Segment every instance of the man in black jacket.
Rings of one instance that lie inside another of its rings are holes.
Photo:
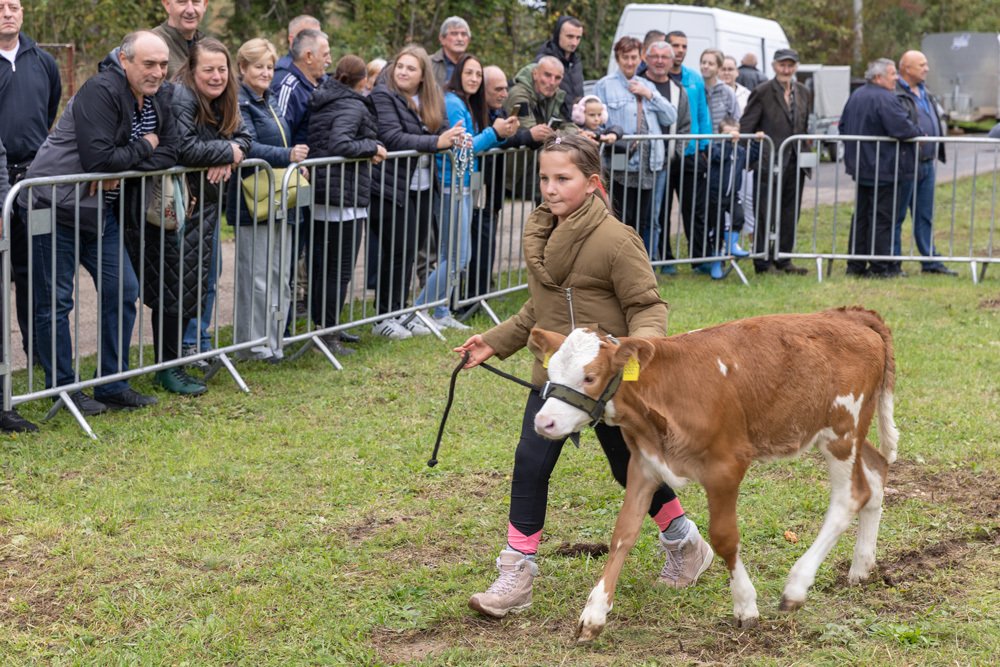
[[[558,19],[552,37],[541,45],[533,62],[538,63],[544,56],[553,56],[559,59],[565,69],[560,86],[566,93],[561,109],[561,118],[567,120],[571,118],[573,105],[575,101],[584,95],[584,79],[582,61],[577,51],[582,39],[583,29],[581,22],[574,17],[565,15]]]
[[[34,432],[38,430],[37,426],[20,416],[15,407],[11,406],[10,410],[0,410],[0,431],[7,432]],[[2,140],[0,140],[0,206],[9,194],[10,187],[8,182],[6,152]],[[3,212],[0,208],[0,227],[3,227]],[[3,308],[2,295],[0,293],[0,308]],[[2,362],[2,354],[0,354],[0,362]]]
[[[864,256],[870,255],[889,256],[894,255],[892,239],[897,198],[904,182],[913,182],[916,152],[912,143],[881,142],[871,141],[855,142],[845,141],[845,171],[856,181],[856,200],[847,252],[862,258],[847,260],[847,274],[859,277],[889,278],[903,275],[899,263],[882,259],[867,261]],[[838,126],[840,135],[857,135],[893,138],[903,140],[921,136],[921,128],[910,120],[902,103],[894,94],[897,78],[896,67],[890,59],[880,58],[869,63],[865,74],[866,84],[853,93],[844,107]]]
[[[737,82],[752,91],[758,86],[768,81],[767,77],[757,69],[757,58],[755,54],[751,53],[746,53],[743,58],[741,64],[738,69]]]
[[[12,186],[22,179],[37,151],[47,136],[57,114],[62,92],[58,67],[53,57],[20,31],[23,21],[23,8],[19,0],[0,0],[0,100],[4,101],[0,106],[0,137],[7,150],[8,183]],[[12,277],[16,290],[15,302],[18,325],[22,334],[24,351],[28,355],[27,333],[29,328],[27,247],[28,241],[27,227],[16,206],[8,220]],[[32,351],[37,360],[37,344]]]
[[[119,251],[121,226],[137,225],[147,202],[139,200],[139,182],[129,181],[124,188],[117,179],[80,186],[40,187],[22,193],[19,202],[27,209],[29,196],[34,209],[55,208],[55,223],[50,232],[33,236],[32,245],[36,328],[47,387],[68,385],[75,382],[68,314],[73,307],[74,275],[80,263],[88,270],[100,292],[100,363],[98,378],[128,370],[129,349],[138,300],[138,281],[130,258]],[[33,177],[50,177],[73,174],[165,169],[175,165],[177,152],[173,119],[167,102],[157,93],[166,76],[169,55],[166,43],[153,32],[141,31],[125,36],[118,55],[121,68],[109,67],[87,81],[69,102],[59,122],[39,150],[29,175]],[[157,403],[156,398],[133,391],[125,379],[96,386],[94,399],[77,390],[70,397],[84,415],[98,414],[111,409],[133,409]],[[55,339],[56,358],[52,360],[52,335]]]

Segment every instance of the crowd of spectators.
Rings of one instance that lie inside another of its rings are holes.
[[[299,15],[288,24],[288,53],[282,56],[267,39],[250,39],[232,57],[225,45],[200,31],[208,0],[162,0],[167,16],[162,25],[128,34],[69,102],[54,128],[62,88],[54,59],[20,31],[24,11],[19,0],[0,0],[0,179],[0,196],[23,178],[196,166],[186,177],[159,176],[95,182],[84,188],[22,190],[9,224],[16,307],[25,353],[44,370],[46,388],[76,382],[69,320],[78,265],[89,271],[100,295],[98,377],[125,372],[139,300],[152,311],[156,363],[199,355],[189,366],[171,364],[154,374],[154,383],[170,392],[194,397],[208,390],[205,380],[192,373],[213,347],[210,331],[221,259],[219,226],[223,216],[237,230],[235,343],[264,339],[267,343],[237,352],[237,359],[281,363],[281,339],[295,317],[293,285],[305,283],[309,299],[305,313],[320,331],[338,326],[365,236],[370,285],[376,288],[373,334],[397,341],[443,328],[468,328],[448,306],[398,315],[409,306],[442,303],[453,272],[466,273],[466,295],[490,291],[499,211],[510,192],[531,193],[535,175],[497,160],[471,157],[493,148],[538,148],[553,132],[579,133],[600,144],[615,214],[639,231],[651,260],[673,260],[668,221],[676,199],[690,257],[695,271],[722,278],[719,255],[747,256],[739,244],[741,232],[753,232],[758,255],[772,242],[783,252],[791,250],[804,170],[788,155],[782,190],[753,206],[753,183],[767,178],[768,143],[737,145],[739,134],[767,135],[777,147],[785,137],[805,132],[811,93],[795,79],[799,56],[792,48],[776,52],[769,81],[751,53],[741,59],[711,47],[699,55],[699,72],[684,66],[688,37],[680,30],[622,38],[613,46],[617,72],[602,78],[586,96],[579,49],[585,28],[578,19],[563,15],[533,61],[508,75],[473,54],[474,35],[464,18],[453,16],[443,21],[433,55],[415,43],[367,63],[353,54],[339,56],[333,73],[330,41],[316,18]],[[910,203],[920,252],[932,256],[933,162],[945,155],[932,145],[901,148],[898,172],[861,181],[853,241],[858,252],[899,253],[899,233]],[[869,69],[869,85],[845,113],[841,132],[909,137],[941,134],[940,116],[923,85],[928,63],[918,51],[902,58],[898,85],[892,61],[876,61]],[[355,162],[299,168],[290,182],[311,188],[309,207],[299,202],[286,219],[269,226],[268,182],[256,168],[240,167],[245,158],[263,159],[277,174],[309,158],[347,158]],[[83,415],[144,407],[158,401],[118,379],[69,396]],[[55,209],[53,229],[31,236],[32,273],[29,282],[27,209]],[[358,338],[342,331],[317,340],[335,355],[350,355]],[[732,134],[732,140],[620,140],[624,135]],[[31,431],[37,428],[10,409],[0,416],[2,431]],[[806,269],[757,257],[757,272],[802,274]],[[891,275],[899,266],[878,261],[849,267],[849,273]],[[851,175],[869,174],[867,144]],[[393,151],[419,151],[421,157],[386,160]],[[931,258],[924,271],[952,273]],[[781,216],[780,239],[771,239],[776,217]],[[771,220],[752,214],[771,209]],[[300,257],[309,270],[298,276]]]

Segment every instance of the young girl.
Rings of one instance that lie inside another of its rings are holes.
[[[584,136],[550,136],[539,153],[540,182],[544,203],[529,216],[523,235],[523,252],[528,268],[529,299],[516,315],[481,335],[474,335],[454,352],[471,354],[464,368],[472,368],[495,355],[505,359],[526,345],[530,329],[536,326],[568,335],[573,325],[616,336],[660,337],[667,334],[667,305],[659,296],[656,281],[640,236],[613,216],[608,201],[597,191],[601,182],[601,163],[597,146]],[[498,557],[499,577],[486,592],[473,595],[468,606],[490,616],[502,617],[531,605],[533,579],[538,575],[535,559],[545,518],[549,477],[565,443],[538,436],[532,423],[544,400],[533,390],[528,396],[514,462],[507,544]],[[710,564],[714,553],[685,514],[673,490],[663,484],[653,497],[649,512],[661,531],[660,540],[668,558],[657,580],[676,589],[692,584]],[[629,453],[619,428],[600,423],[594,429],[617,481],[625,486]],[[542,385],[548,376],[537,351],[531,382]]]
[[[580,133],[587,135],[597,141],[607,143],[615,143],[623,134],[622,126],[616,125],[605,127],[608,120],[608,113],[607,108],[600,98],[594,95],[586,95],[578,100],[573,106],[571,119],[581,128]]]

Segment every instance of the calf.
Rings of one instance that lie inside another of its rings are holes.
[[[546,402],[535,418],[535,431],[551,439],[562,438],[584,427],[603,406],[603,421],[620,426],[631,455],[624,503],[614,528],[608,560],[579,620],[576,635],[581,643],[592,641],[604,628],[624,559],[636,541],[645,512],[661,480],[678,489],[692,479],[704,486],[709,506],[711,545],[727,565],[737,627],[749,627],[757,624],[756,592],[741,562],[736,507],[740,484],[752,461],[792,457],[814,446],[825,456],[831,479],[830,505],[816,541],[794,565],[784,588],[779,610],[790,611],[802,606],[820,564],[858,513],[858,535],[849,576],[852,585],[866,580],[875,562],[875,549],[888,464],[895,460],[898,436],[893,417],[894,361],[891,333],[878,313],[853,306],[808,314],[786,314],[750,318],[666,338],[610,338],[579,328],[568,336],[532,329],[531,343],[549,357]],[[878,414],[879,452],[866,438],[875,410]],[[609,401],[605,388],[614,387],[625,370],[623,381]],[[586,413],[581,407],[598,406]]]

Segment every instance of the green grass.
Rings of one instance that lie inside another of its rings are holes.
[[[189,400],[161,393],[145,377],[132,382],[137,389],[159,395],[162,403],[143,412],[91,418],[100,440],[89,441],[64,411],[37,435],[0,440],[0,665],[315,665],[332,664],[525,665],[992,664],[1000,647],[1000,417],[998,413],[1000,337],[996,276],[973,286],[966,266],[960,279],[921,275],[913,263],[907,280],[872,282],[843,278],[842,261],[829,280],[765,275],[744,288],[733,276],[716,283],[683,268],[679,277],[661,282],[673,333],[758,314],[814,310],[855,302],[880,311],[894,331],[898,368],[896,418],[901,434],[899,462],[891,468],[874,578],[866,587],[845,587],[855,529],[850,530],[821,568],[804,610],[783,616],[775,611],[787,571],[815,537],[826,509],[826,468],[816,453],[792,461],[753,465],[742,488],[739,510],[744,560],[760,596],[761,628],[751,631],[734,630],[725,568],[718,559],[695,588],[675,593],[651,585],[661,564],[650,520],[626,565],[606,631],[591,648],[575,648],[570,634],[605,558],[554,556],[562,542],[607,542],[622,499],[590,430],[580,450],[567,446],[554,474],[533,607],[503,622],[481,619],[466,608],[468,596],[487,587],[505,534],[510,472],[525,390],[480,369],[462,373],[437,468],[427,468],[461,334],[392,343],[366,335],[341,373],[312,351],[291,365],[240,365],[252,394],[243,394],[221,373],[204,397]],[[694,484],[681,491],[682,502],[703,531],[708,527],[704,492]],[[526,379],[530,357],[524,351],[500,366]],[[516,311],[524,294],[493,304],[502,318]],[[48,404],[22,405],[22,415],[39,422]],[[786,542],[784,531],[797,533],[799,543]]]

